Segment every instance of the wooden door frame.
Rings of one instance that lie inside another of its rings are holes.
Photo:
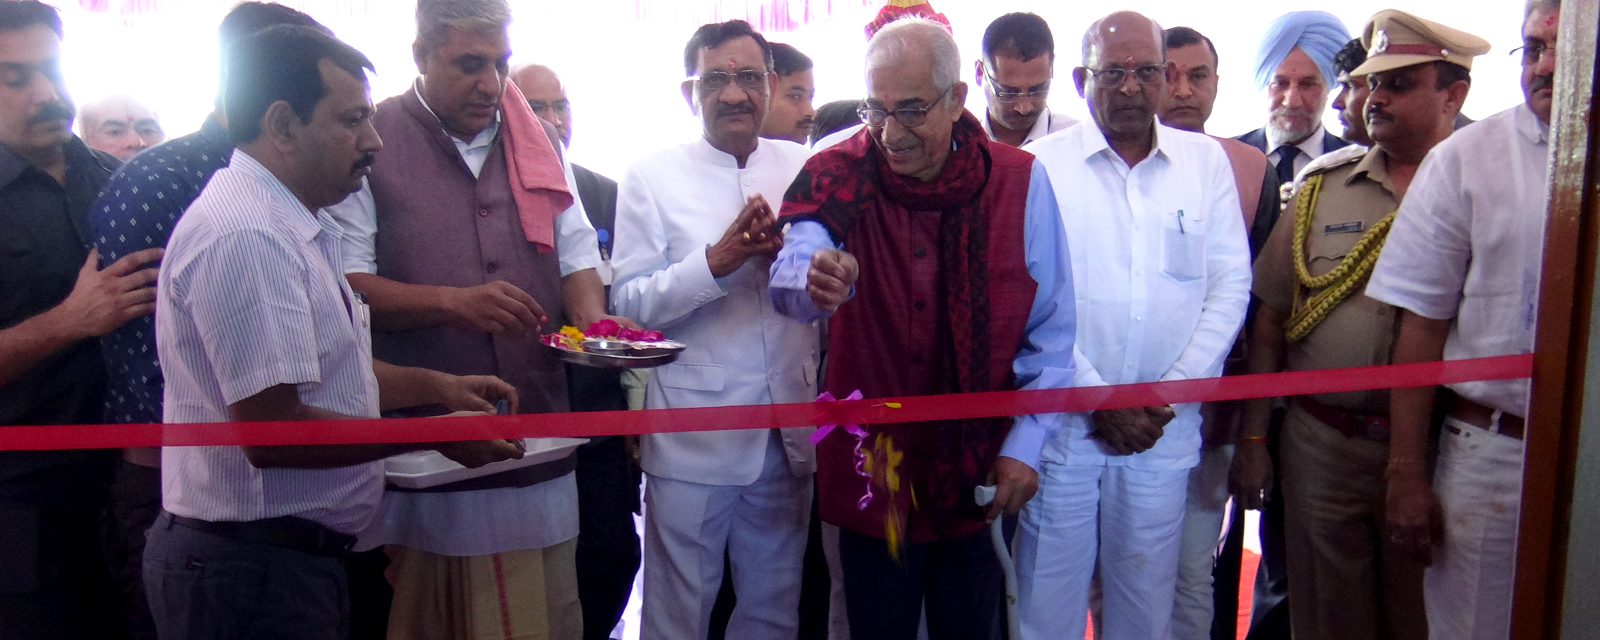
[[[1600,29],[1600,0],[1565,0],[1562,5],[1551,141],[1550,199],[1540,288],[1531,407],[1527,431],[1524,481],[1514,584],[1511,639],[1516,640],[1553,640],[1560,637],[1573,492],[1594,303],[1596,254],[1600,247],[1600,222],[1594,214],[1597,164],[1592,154],[1600,149],[1594,101],[1597,33]]]

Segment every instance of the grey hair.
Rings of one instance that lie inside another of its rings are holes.
[[[1529,16],[1537,9],[1542,8],[1547,8],[1559,11],[1561,8],[1561,0],[1527,0],[1525,8],[1525,12],[1524,16],[1525,20]]]
[[[945,26],[929,20],[918,18],[904,18],[896,21],[880,29],[868,43],[866,54],[866,68],[868,72],[904,61],[913,55],[928,55],[932,60],[933,84],[941,92],[949,91],[959,80],[961,61],[957,44]]]
[[[511,8],[507,0],[418,0],[416,7],[417,39],[423,56],[430,55],[445,41],[447,29],[452,27],[475,32],[506,31],[511,21]]]

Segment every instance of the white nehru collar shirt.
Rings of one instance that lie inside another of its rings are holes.
[[[1444,350],[1445,360],[1531,353],[1548,201],[1549,130],[1524,103],[1465,127],[1434,147],[1422,162],[1403,201],[1365,292],[1368,296],[1428,318],[1452,320]],[[1463,397],[1507,413],[1525,417],[1529,400],[1529,379],[1459,383],[1448,386]]]
[[[736,158],[702,138],[652,154],[635,163],[619,182],[611,299],[615,311],[688,346],[676,361],[653,370],[645,394],[646,409],[806,402],[815,401],[820,344],[817,325],[778,314],[768,293],[768,261],[753,258],[722,278],[711,274],[707,254],[735,220],[749,198],[760,195],[776,210],[810,155],[810,149],[788,141],[761,139],[741,168]],[[652,476],[709,485],[748,485],[760,477],[768,435],[764,430],[715,433],[651,434],[642,438],[642,468]],[[790,428],[779,431],[791,469],[797,474],[814,472],[815,460],[810,428]]]
[[[1244,320],[1251,279],[1249,251],[1231,164],[1219,142],[1207,136],[1156,125],[1154,149],[1131,168],[1111,147],[1095,122],[1090,120],[1029,145],[1054,184],[1070,250],[1077,316],[1075,387],[1205,378],[1220,375],[1223,363]],[[1185,468],[1197,464],[1200,441],[1198,404],[1174,405],[1177,414],[1153,449],[1130,456],[1111,455],[1089,436],[1093,429],[1088,414],[1068,414],[1066,424],[1046,445],[1042,459],[1064,464],[1121,465],[1152,471]]]

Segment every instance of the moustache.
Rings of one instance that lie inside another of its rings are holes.
[[[911,135],[907,135],[893,141],[880,138],[880,143],[885,151],[900,152],[908,151],[917,147],[921,142],[920,140]]]
[[[754,114],[755,110],[753,104],[746,102],[736,105],[728,105],[724,104],[719,106],[716,111],[717,118],[748,114]]]
[[[1553,74],[1535,76],[1530,83],[1529,88],[1529,93],[1536,93],[1542,90],[1553,88]]]
[[[61,120],[71,120],[75,115],[72,109],[61,103],[57,102],[52,102],[41,105],[36,113],[30,116],[27,121],[29,125],[38,124]]]
[[[1271,118],[1278,118],[1297,117],[1307,119],[1315,119],[1317,114],[1309,110],[1291,107],[1279,107],[1272,110],[1270,114]]]
[[[351,173],[353,174],[371,166],[375,161],[375,154],[367,151],[362,157],[352,164],[352,168]]]

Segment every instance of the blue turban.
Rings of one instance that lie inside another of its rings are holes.
[[[1293,48],[1298,47],[1308,55],[1319,68],[1327,86],[1331,87],[1337,82],[1333,67],[1333,58],[1351,39],[1346,27],[1335,15],[1320,11],[1300,11],[1286,14],[1274,20],[1268,27],[1255,58],[1255,77],[1259,90],[1265,90],[1277,69]]]

